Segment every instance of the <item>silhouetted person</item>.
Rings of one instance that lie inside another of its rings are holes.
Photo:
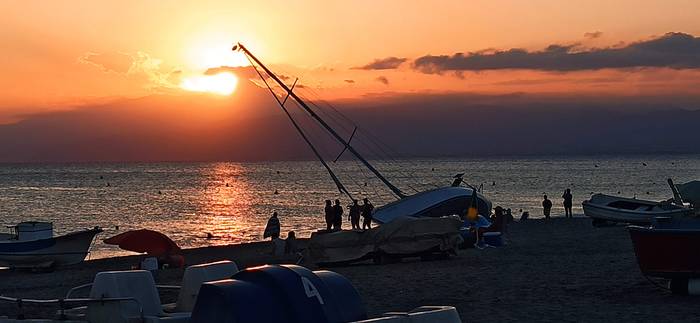
[[[363,219],[362,229],[371,229],[371,225],[372,217],[374,206],[369,202],[367,198],[364,198],[362,207],[361,211],[361,215]]]
[[[325,209],[324,207],[325,215],[325,219],[327,227],[326,231],[331,231],[333,224],[334,216],[333,211],[333,207],[331,203],[331,200],[325,200]]]
[[[544,195],[543,198],[542,205],[543,209],[543,213],[546,219],[549,219],[552,206],[552,204],[551,200],[548,199],[547,195]]]
[[[566,218],[573,217],[572,212],[572,208],[573,204],[572,199],[573,201],[573,197],[571,193],[571,190],[567,188],[562,196],[563,200],[563,204],[565,209],[565,214]]]
[[[529,219],[529,212],[527,211],[523,211],[525,212],[521,212],[521,214],[520,221],[524,221]]]
[[[297,243],[294,231],[290,231],[288,234],[285,244],[285,248],[284,253],[287,254],[296,254],[298,251]]]
[[[278,239],[280,235],[280,231],[281,227],[277,212],[274,212],[273,214],[268,221],[264,231],[264,238],[271,237],[272,239],[273,240]]]
[[[342,230],[342,222],[343,208],[340,204],[340,202],[337,198],[335,201],[335,205],[333,207],[333,229],[334,231],[338,231]]]
[[[500,232],[503,233],[503,231],[506,225],[506,218],[504,214],[504,210],[501,206],[496,206],[494,209],[494,213],[491,219],[492,221],[492,225],[490,226],[488,231]]]
[[[360,224],[360,222],[361,206],[359,205],[357,200],[353,199],[353,203],[349,207],[349,211],[348,218],[351,223],[351,224],[353,230],[357,229],[361,229]]]

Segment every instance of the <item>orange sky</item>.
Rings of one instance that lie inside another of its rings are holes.
[[[426,74],[411,68],[411,60],[424,55],[446,55],[490,49],[524,48],[530,50],[540,50],[552,44],[575,44],[587,48],[601,48],[651,39],[674,31],[700,36],[700,2],[692,0],[632,1],[489,0],[484,1],[318,1],[4,1],[0,4],[3,20],[0,36],[3,44],[3,57],[0,64],[0,123],[15,121],[21,115],[126,97],[132,98],[158,93],[179,94],[184,79],[202,75],[207,68],[240,63],[240,59],[228,50],[234,42],[241,41],[277,71],[302,77],[302,82],[331,98],[352,97],[381,92],[466,91],[494,93],[524,92],[543,93],[614,93],[623,95],[685,93],[697,94],[700,76],[697,69],[612,69],[565,72],[537,71],[522,69],[456,73]],[[386,57],[399,57],[409,59],[397,69],[367,71],[352,68]],[[583,36],[594,32],[602,32],[595,37]]]

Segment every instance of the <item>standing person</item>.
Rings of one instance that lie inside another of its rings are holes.
[[[285,242],[285,248],[284,253],[287,254],[296,254],[298,251],[297,243],[294,231],[290,231]]]
[[[331,231],[333,224],[334,217],[333,212],[333,208],[331,202],[331,200],[325,200],[325,209],[324,207],[325,215],[325,219],[327,227],[326,231]]]
[[[364,198],[361,212],[361,216],[362,216],[364,220],[363,221],[362,228],[363,230],[367,229],[371,229],[372,214],[373,212],[374,206],[369,202],[367,198]]]
[[[343,208],[340,204],[339,198],[335,200],[335,204],[333,207],[333,216],[334,214],[333,229],[335,231],[341,231],[342,229],[342,222]]]
[[[573,205],[572,201],[573,197],[569,188],[567,188],[562,196],[563,200],[563,204],[565,209],[565,216],[568,218],[573,217],[572,212],[572,205]]]
[[[277,212],[273,212],[273,214],[269,219],[265,228],[264,233],[264,238],[271,237],[273,241],[276,239],[278,239],[280,235],[280,231],[281,227]]]
[[[545,217],[545,219],[549,219],[552,206],[552,204],[551,200],[549,200],[546,194],[543,197],[542,205],[543,209],[543,213]]]
[[[359,222],[360,220],[361,208],[356,199],[353,199],[353,204],[349,206],[349,212],[348,217],[351,224],[353,230],[357,229],[357,230],[361,229]]]

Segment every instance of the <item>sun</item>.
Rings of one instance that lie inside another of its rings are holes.
[[[222,95],[231,95],[235,90],[238,83],[238,79],[234,74],[227,72],[223,72],[213,75],[209,75],[195,76],[186,78],[181,82],[180,87],[188,91],[212,93]]]

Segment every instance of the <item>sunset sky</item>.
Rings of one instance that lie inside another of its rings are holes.
[[[197,91],[234,100],[245,90],[246,75],[219,74],[215,68],[246,65],[243,55],[230,51],[232,45],[240,41],[281,75],[300,77],[300,83],[332,101],[392,95],[458,93],[493,95],[520,93],[549,96],[608,97],[613,101],[636,96],[682,98],[683,108],[700,107],[696,98],[700,92],[700,2],[692,0],[642,1],[622,0],[618,1],[500,0],[476,1],[306,1],[2,1],[3,20],[0,37],[3,43],[3,58],[0,63],[0,124],[12,124],[45,112],[88,108],[121,100],[165,96],[169,100],[150,100],[152,106],[164,105],[175,96],[191,102]]]

